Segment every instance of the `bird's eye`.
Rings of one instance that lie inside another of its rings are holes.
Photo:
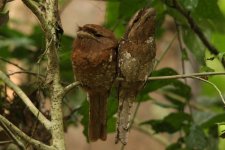
[[[101,34],[97,33],[95,33],[95,36],[98,37],[103,37]]]

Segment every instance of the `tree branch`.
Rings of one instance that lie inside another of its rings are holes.
[[[7,127],[8,128],[15,134],[19,136],[20,138],[29,143],[33,145],[36,149],[43,150],[53,150],[55,149],[50,146],[46,145],[45,144],[30,137],[23,132],[13,124],[6,119],[6,118],[1,115],[0,116],[0,121],[6,125]]]
[[[12,65],[20,69],[21,70],[25,71],[27,70],[14,63],[5,59],[1,57],[0,56],[0,60]]]
[[[184,78],[199,77],[207,76],[218,75],[225,75],[225,72],[206,72],[202,73],[198,73],[186,74],[178,75],[164,76],[152,77],[148,77],[148,80],[160,80],[173,79]],[[120,80],[122,79],[120,78],[119,78]]]
[[[34,13],[40,22],[41,25],[44,31],[46,30],[47,24],[45,20],[45,18],[44,14],[45,10],[43,10],[44,8],[45,7],[40,4],[32,0],[22,0],[25,5]]]
[[[185,10],[186,9],[182,7],[177,0],[172,0],[173,4],[172,6],[170,6],[170,5],[166,3],[168,6],[173,8],[175,9],[182,15],[186,18],[191,28],[196,34],[202,42],[208,49],[212,54],[217,55],[219,54],[219,51],[211,44],[203,33],[199,26],[198,25],[191,16],[189,11]],[[224,67],[225,69],[225,59],[222,59],[222,64]]]
[[[31,9],[32,12],[36,15],[39,20],[44,31],[45,37],[45,45],[46,49],[45,51],[47,55],[48,60],[47,73],[46,85],[49,87],[51,98],[50,96],[51,102],[51,126],[52,142],[52,146],[56,148],[56,149],[65,150],[64,132],[63,127],[63,119],[62,102],[64,90],[60,82],[60,68],[59,63],[58,50],[60,46],[60,39],[63,32],[58,11],[58,1],[56,0],[50,0],[42,1],[43,5],[35,3],[35,4],[30,0],[22,0],[27,7]],[[41,5],[43,10],[45,11],[39,11],[41,10],[37,7],[41,7]]]
[[[72,83],[67,86],[64,88],[64,92],[63,95],[65,95],[71,90],[75,87],[80,85],[81,84],[78,80],[77,82]]]
[[[5,124],[1,119],[0,122],[0,123],[2,127],[4,130],[13,141],[17,144],[20,149],[25,150],[26,149],[24,143],[17,138],[19,137],[16,137],[14,133],[11,132],[11,131]]]
[[[27,96],[20,88],[16,85],[1,71],[0,72],[0,79],[5,83],[11,88],[15,91],[15,92],[22,100],[26,105],[28,108],[38,119],[46,128],[46,129],[50,130],[51,124],[49,120],[38,110]]]

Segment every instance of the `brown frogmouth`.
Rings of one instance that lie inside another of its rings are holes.
[[[124,38],[120,41],[118,51],[119,68],[120,76],[124,78],[124,80],[120,82],[119,89],[119,102],[118,115],[117,130],[116,143],[120,141],[123,145],[127,143],[127,134],[130,127],[131,121],[130,119],[131,115],[131,109],[132,105],[135,100],[138,93],[144,86],[149,75],[153,71],[154,60],[156,53],[155,39],[154,35],[155,31],[155,20],[156,12],[152,7],[148,9],[143,9],[138,11],[129,22]]]
[[[112,32],[108,30],[101,26],[92,24],[88,24],[80,27],[77,33],[77,37],[74,42],[73,48],[72,59],[73,68],[75,75],[76,80],[80,82],[82,87],[88,94],[89,101],[90,105],[89,120],[89,141],[95,141],[99,139],[106,140],[107,134],[107,120],[106,116],[107,108],[107,100],[111,87],[116,76],[116,51],[118,43]]]

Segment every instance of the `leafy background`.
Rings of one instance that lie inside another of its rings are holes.
[[[225,122],[224,106],[217,92],[211,85],[193,80],[184,81],[186,80],[169,79],[148,82],[143,90],[139,93],[136,103],[138,112],[141,111],[139,106],[150,104],[150,108],[158,107],[163,112],[160,116],[159,111],[151,112],[158,115],[154,118],[151,114],[143,119],[140,115],[134,119],[133,129],[144,132],[151,138],[158,134],[158,139],[162,144],[166,150],[220,150],[225,149],[225,143],[223,138],[219,137],[223,132],[224,128],[223,124],[219,126],[216,124]],[[174,75],[182,73],[182,69],[181,64],[177,69],[165,65],[175,58],[175,62],[180,64],[183,60],[186,65],[186,72],[225,71],[220,61],[225,51],[225,27],[225,0],[187,0],[179,1],[180,5],[189,12],[207,38],[220,52],[218,56],[214,56],[210,53],[191,29],[186,19],[177,11],[171,6],[172,0],[109,0],[105,2],[106,8],[106,12],[104,26],[114,31],[119,40],[123,36],[127,23],[134,13],[141,8],[146,7],[154,7],[157,11],[157,27],[156,32],[157,48],[162,50],[158,51],[157,58],[159,59],[161,55],[167,48],[160,48],[165,35],[169,39],[176,38],[176,42],[169,40],[168,44],[176,45],[168,49],[170,54],[165,55],[151,76],[157,76]],[[44,96],[44,100],[48,101],[48,94],[39,78],[46,73],[46,57],[41,55],[45,52],[43,33],[39,25],[32,26],[32,32],[28,34],[18,30],[11,28],[8,22],[20,20],[7,20],[7,6],[0,15],[4,17],[0,27],[0,58],[13,61],[14,59],[19,64],[23,64],[28,71],[36,73],[36,76],[23,74],[21,77],[20,87],[29,95],[35,91],[41,91]],[[76,126],[81,123],[84,129],[83,132],[87,137],[88,113],[88,103],[86,100],[86,95],[80,88],[75,88],[64,97],[65,132],[69,126]],[[62,81],[65,86],[74,81],[70,59],[73,37],[65,34],[62,38],[61,47],[59,51]],[[114,133],[116,120],[115,114],[117,110],[117,101],[116,88],[112,89],[108,105],[108,133]],[[6,96],[4,92],[4,85],[0,80],[0,96],[1,114],[10,108],[8,101],[15,102],[17,97]],[[207,79],[216,85],[224,94],[225,90],[224,81],[225,83],[225,76],[214,76]],[[8,64],[0,59],[0,68],[9,74]],[[182,40],[182,50],[176,50],[179,45],[177,41],[178,35]],[[61,8],[69,2],[65,0],[60,0]],[[178,25],[178,31],[174,22]],[[22,115],[20,119],[26,117]],[[164,138],[167,142],[163,143]],[[18,122],[18,125],[24,123]],[[19,114],[15,110],[14,113]]]

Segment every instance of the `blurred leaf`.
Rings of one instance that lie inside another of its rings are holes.
[[[14,49],[18,47],[28,47],[32,45],[32,40],[28,39],[30,38],[24,37],[16,37],[18,38],[14,37],[16,38],[4,39],[0,40],[0,48],[5,47],[11,47],[9,48]]]
[[[205,59],[204,61],[205,55],[205,48],[200,40],[195,34],[194,32],[189,29],[185,29],[187,30],[183,30],[183,39],[185,43],[189,49],[194,55],[196,58],[196,59],[200,64],[205,65]]]
[[[181,0],[183,1],[179,1],[183,4],[183,7],[184,5],[186,9],[191,10],[197,7],[198,3],[199,0]],[[202,0],[200,0],[200,1],[201,1]]]
[[[66,35],[62,36],[61,43],[61,48],[59,52],[60,60],[60,68],[62,76],[62,80],[65,82],[69,82],[70,83],[74,81],[74,73],[72,67],[71,57],[72,53],[72,44],[73,38],[68,36],[64,36]]]
[[[138,101],[142,102],[150,99],[149,95],[148,95],[149,93],[161,88],[167,85],[173,83],[171,82],[175,82],[175,79],[168,79],[164,80],[156,80],[148,81],[145,86],[144,89],[140,91],[137,97],[137,101]],[[176,71],[170,68],[165,68],[152,72],[151,76],[153,77],[156,76],[160,76],[173,75],[177,74]]]
[[[225,122],[225,113],[221,113],[223,114],[218,114],[212,117],[203,123],[201,125],[202,128],[208,128],[215,125],[216,124],[221,122]]]
[[[112,88],[110,95],[108,99],[107,110],[107,131],[110,132],[114,132],[116,129],[116,118],[113,116],[116,114],[118,105],[117,94],[117,90],[114,86],[114,88]]]
[[[82,116],[81,124],[83,125],[84,131],[83,129],[83,133],[85,136],[87,141],[89,141],[88,138],[88,131],[89,117],[89,103],[86,99],[82,104],[82,106],[79,111],[79,112]]]
[[[188,150],[202,150],[206,148],[208,143],[207,144],[207,140],[206,136],[203,131],[200,127],[196,125],[192,125],[190,128],[190,132],[188,136],[185,138],[185,142]]]
[[[170,145],[166,147],[166,150],[181,150],[182,146],[180,143],[172,143],[174,144],[170,144]]]
[[[186,125],[188,125],[191,121],[192,120],[190,115],[186,113],[180,112],[176,112],[178,113],[171,113],[162,120],[152,120],[146,121],[140,124],[143,125],[151,125],[152,129],[157,133],[162,132],[167,132],[171,134],[176,132],[180,130]]]
[[[220,10],[218,6],[218,0],[199,0],[199,2],[196,8],[193,12],[192,10],[192,14],[199,25],[208,29],[210,29],[213,31],[219,31],[224,33],[225,31],[224,27],[225,23],[225,18]]]
[[[150,92],[152,92],[163,87],[172,83],[175,82],[176,79],[166,79],[164,80],[154,80],[148,81],[145,87],[140,93],[142,94],[146,94]],[[159,76],[163,76],[176,75],[177,73],[176,71],[171,68],[163,68],[159,70],[157,70],[152,72],[151,76],[154,77]]]
[[[0,12],[0,26],[7,23],[9,19],[9,11],[8,11],[5,13]]]
[[[219,125],[219,136],[224,139],[225,137],[225,122],[224,122],[220,124]]]
[[[178,80],[177,80],[175,81],[171,84],[172,85],[167,87],[162,90],[162,93],[167,99],[169,101],[173,104],[177,106],[177,108],[179,111],[183,111],[184,108],[186,104],[186,102],[190,100],[191,96],[191,88],[186,84]]]
[[[225,38],[224,33],[214,32],[212,34],[212,42],[215,47],[221,52],[225,52],[225,43],[224,45]]]
[[[147,94],[145,94],[139,93],[137,96],[136,100],[139,102],[144,102],[151,99],[151,97]]]
[[[189,60],[186,48],[183,48],[181,52],[182,52],[182,60]]]
[[[215,70],[207,66],[203,66],[200,68],[200,72],[215,72]]]

